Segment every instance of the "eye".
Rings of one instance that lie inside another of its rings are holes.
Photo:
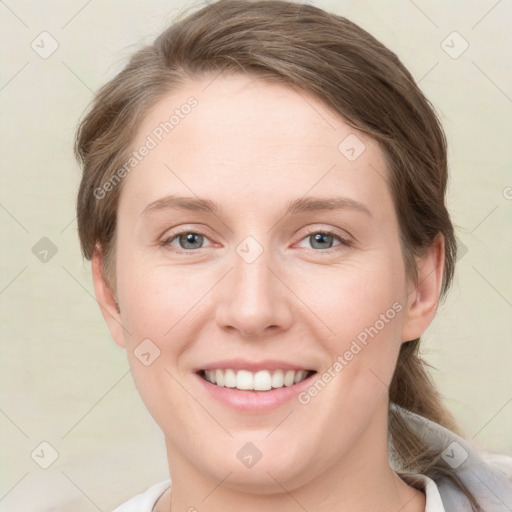
[[[160,245],[166,247],[172,246],[176,252],[194,252],[194,250],[205,248],[203,244],[205,240],[209,240],[207,236],[200,232],[188,230],[184,230],[172,234],[161,242]],[[350,247],[353,243],[348,239],[340,235],[333,231],[325,230],[310,230],[307,234],[301,241],[305,240],[309,240],[313,249],[321,249],[321,252],[330,252],[336,250],[336,247],[341,246]],[[339,240],[338,244],[333,245],[333,240]]]
[[[204,241],[209,239],[204,234],[195,231],[185,230],[173,234],[161,242],[160,245],[165,246],[171,246],[176,247],[176,245],[172,243],[175,241],[178,243],[177,249],[182,249],[182,251],[176,251],[179,252],[184,252],[186,251],[191,252],[195,249],[201,249]]]
[[[343,246],[350,246],[352,245],[351,241],[333,231],[323,230],[312,230],[301,240],[309,240],[314,250],[315,249],[322,249],[326,252],[330,252],[332,250],[338,250],[334,247]],[[334,239],[340,240],[340,243],[334,246],[332,246]]]

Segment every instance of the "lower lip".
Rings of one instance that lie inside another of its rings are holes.
[[[312,374],[307,378],[299,383],[291,386],[264,391],[240,390],[236,388],[221,387],[211,383],[203,378],[199,374],[195,374],[201,385],[217,400],[233,409],[244,412],[254,412],[259,413],[273,410],[295,398],[302,391],[310,386],[316,374]]]

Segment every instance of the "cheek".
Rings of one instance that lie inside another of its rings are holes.
[[[163,425],[177,424],[176,411],[181,411],[179,417],[187,417],[196,414],[189,398],[180,384],[183,380],[184,375],[179,364],[180,358],[194,337],[194,331],[197,327],[197,313],[200,309],[198,305],[194,306],[204,294],[202,285],[193,287],[178,269],[165,268],[145,264],[143,259],[138,261],[134,259],[130,261],[125,259],[123,268],[118,269],[118,291],[122,314],[122,320],[127,332],[126,337],[127,356],[135,385],[146,407],[158,424]]]
[[[193,265],[173,266],[149,263],[149,256],[137,258],[125,259],[123,267],[118,269],[118,294],[121,307],[123,323],[129,333],[126,337],[127,346],[133,349],[147,337],[154,342],[162,352],[175,358],[179,355],[201,327],[201,317],[210,300],[208,292],[218,280],[217,274],[210,269],[201,270]]]
[[[394,262],[394,258],[381,254],[371,258],[367,258],[330,268],[318,269],[314,272],[302,273],[300,277],[289,275],[288,282],[293,283],[291,287],[299,298],[307,305],[309,313],[305,312],[309,318],[317,317],[317,322],[323,325],[328,335],[327,339],[349,340],[355,337],[366,328],[378,323],[377,327],[381,330],[382,326],[380,320],[381,315],[385,314],[386,331],[397,331],[402,316],[396,314],[401,305],[405,284],[400,265]]]
[[[325,381],[332,382],[332,393],[344,399],[337,403],[339,407],[357,407],[356,403],[370,403],[384,392],[392,377],[400,345],[401,328],[404,309],[403,299],[405,278],[402,261],[396,258],[396,254],[382,252],[372,257],[366,257],[349,265],[307,278],[302,279],[298,292],[303,296],[311,311],[308,315],[310,325],[322,323],[322,331],[317,333],[317,339],[321,341],[329,357],[326,368]]]

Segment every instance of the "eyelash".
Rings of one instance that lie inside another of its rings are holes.
[[[337,247],[345,246],[346,247],[351,247],[354,245],[352,241],[340,235],[333,231],[326,230],[310,229],[300,241],[304,240],[314,234],[318,234],[332,236],[340,241],[339,245],[324,250],[320,249],[310,249],[313,251],[318,253],[329,254],[338,250]],[[208,239],[208,236],[200,231],[187,230],[183,230],[178,232],[173,233],[158,244],[164,247],[168,247],[171,246],[171,242],[181,235],[186,234],[193,234],[202,236]],[[175,250],[178,254],[188,253],[192,254],[200,250],[201,248],[197,249],[185,249]]]

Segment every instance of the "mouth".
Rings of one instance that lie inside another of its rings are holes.
[[[203,369],[196,372],[200,377],[207,382],[216,386],[250,392],[267,392],[286,387],[292,387],[301,383],[318,372],[314,370],[295,370],[283,369],[261,370],[254,372],[243,369],[238,370],[230,369]]]

